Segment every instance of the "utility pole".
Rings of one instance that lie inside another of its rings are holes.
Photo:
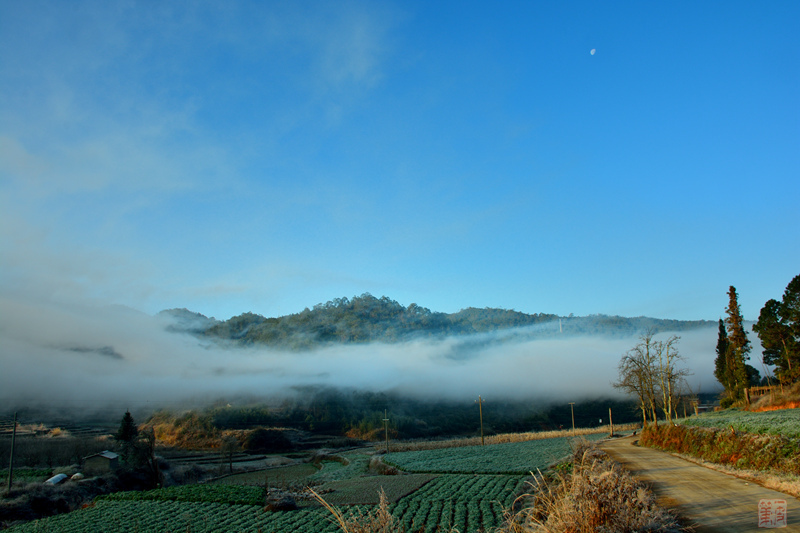
[[[10,454],[7,493],[9,495],[11,494],[13,479],[13,465],[14,461],[15,441],[17,425],[17,412],[14,413],[14,419],[12,437]]]
[[[574,403],[576,402],[569,402],[570,407],[571,405],[572,424],[572,428],[573,434],[575,433],[575,429],[574,410]]]
[[[612,410],[609,406],[609,412],[610,432],[610,436],[614,436],[613,422],[612,415]]]
[[[483,430],[482,411],[482,404],[484,400],[483,401],[480,395],[479,396],[477,402],[479,405],[480,427],[481,439],[481,443],[483,447],[484,444],[484,434]]]
[[[386,453],[390,452],[389,451],[388,427],[388,423],[389,419],[388,418],[387,411],[385,408],[385,415],[383,421],[384,421],[385,431]]]

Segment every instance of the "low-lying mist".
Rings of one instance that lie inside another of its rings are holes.
[[[479,394],[485,398],[555,403],[618,395],[612,387],[621,355],[638,342],[636,337],[573,336],[534,340],[507,330],[492,334],[407,341],[395,344],[359,344],[337,345],[304,352],[283,351],[261,347],[227,347],[189,335],[167,331],[164,320],[121,307],[62,306],[50,303],[36,304],[0,298],[0,398],[4,411],[34,407],[90,413],[103,411],[146,410],[207,405],[219,399],[246,396],[273,400],[296,394],[298,387],[319,386],[395,393],[421,399],[473,402]],[[694,391],[709,392],[717,387],[712,372],[717,329],[709,328],[680,333],[679,351],[686,359],[683,365],[693,372],[689,382]]]

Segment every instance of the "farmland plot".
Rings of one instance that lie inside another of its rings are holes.
[[[501,522],[503,509],[509,506],[515,494],[523,486],[529,472],[568,454],[569,444],[565,438],[535,441],[481,447],[426,451],[416,458],[411,451],[388,455],[413,465],[412,459],[422,464],[426,455],[438,469],[448,468],[444,474],[417,473],[394,476],[365,476],[369,454],[348,454],[347,463],[325,463],[322,468],[304,479],[308,482],[322,483],[323,496],[346,512],[354,504],[364,510],[373,509],[379,489],[383,488],[389,498],[391,511],[409,531],[430,533],[456,528],[462,533],[474,533],[493,530]],[[304,501],[300,510],[289,512],[264,512],[264,488],[259,481],[265,473],[261,471],[253,479],[231,476],[229,481],[237,483],[253,483],[254,486],[221,483],[179,486],[150,491],[118,493],[99,498],[90,508],[17,526],[10,530],[16,533],[97,531],[106,533],[185,532],[199,533],[221,531],[263,533],[290,531],[294,533],[334,533],[338,530],[327,511],[319,507],[305,507],[310,504]],[[302,484],[303,466],[293,469]]]
[[[145,491],[132,491],[120,492],[98,497],[98,500],[129,501],[164,501],[221,503],[226,504],[263,505],[265,501],[265,491],[262,487],[252,486],[197,484],[156,489]]]
[[[704,413],[700,415],[687,418],[678,423],[688,426],[719,428],[727,428],[732,427],[736,430],[749,433],[770,434],[782,435],[788,437],[800,437],[800,409],[783,409],[774,411],[754,412],[731,410]]]
[[[333,461],[324,461],[322,469],[310,477],[311,480],[323,482],[336,481],[353,478],[363,474],[367,471],[370,457],[362,453],[351,453],[347,454],[342,454],[348,464],[344,464]]]
[[[279,486],[287,484],[304,482],[310,476],[318,472],[319,469],[310,463],[299,464],[231,475],[219,478],[209,482],[210,484],[225,485],[245,485],[264,486],[266,481],[272,486]]]
[[[406,531],[432,533],[438,530],[447,530],[454,528],[463,533],[473,533],[492,530],[500,524],[504,509],[510,506],[517,491],[524,485],[526,477],[517,475],[461,475],[441,475],[418,490],[402,499],[392,509],[392,514],[400,520]]]
[[[438,476],[434,474],[407,474],[392,476],[369,476],[325,483],[320,490],[324,499],[332,505],[367,504],[375,505],[379,504],[379,494],[382,489],[388,502],[392,503],[407,495],[412,493]]]
[[[429,473],[458,473],[515,474],[524,475],[546,467],[556,461],[571,454],[570,438],[554,438],[550,439],[479,446],[393,453],[387,455],[384,461],[408,472]]]
[[[247,533],[291,531],[295,533],[333,533],[339,530],[330,520],[328,513],[322,509],[303,510],[287,513],[266,513],[260,506],[242,505],[231,505],[208,502],[146,501],[118,501],[102,500],[89,508],[17,526],[12,529],[15,533],[51,532],[66,533],[83,533],[89,531],[108,533],[175,533],[189,531],[196,533],[227,531]]]

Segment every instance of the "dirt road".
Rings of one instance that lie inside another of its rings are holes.
[[[642,480],[650,485],[664,507],[675,509],[686,522],[694,526],[697,532],[734,532],[767,531],[759,527],[758,505],[760,500],[785,500],[788,508],[788,526],[779,530],[800,532],[800,501],[793,497],[699,465],[657,450],[634,446],[635,436],[603,441],[599,446],[615,460]]]

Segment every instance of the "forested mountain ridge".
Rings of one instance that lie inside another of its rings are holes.
[[[392,343],[421,337],[438,338],[493,332],[516,328],[514,337],[554,337],[558,335],[597,334],[620,336],[636,335],[647,330],[680,332],[686,330],[715,326],[713,321],[682,321],[641,317],[631,318],[601,315],[560,317],[554,314],[539,313],[528,314],[512,310],[488,308],[480,309],[471,307],[455,313],[435,312],[413,303],[406,307],[385,296],[378,298],[367,293],[350,299],[339,298],[295,314],[269,318],[249,312],[231,318],[225,321],[218,321],[184,309],[163,310],[159,315],[171,319],[169,330],[182,331],[207,338],[229,341],[242,345],[258,344],[303,349],[326,344],[376,342]]]

